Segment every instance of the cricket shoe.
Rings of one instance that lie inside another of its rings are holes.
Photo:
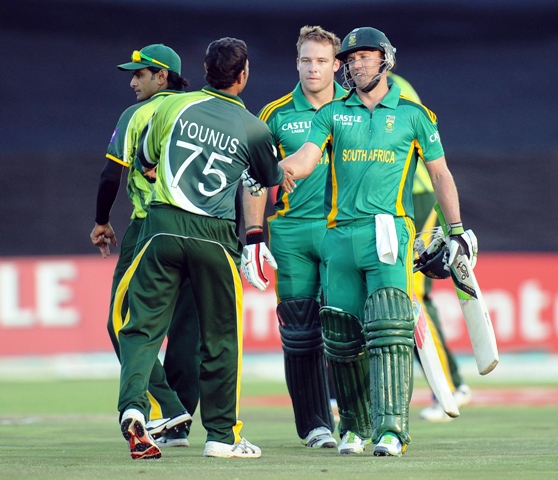
[[[261,449],[247,441],[247,440],[243,438],[233,445],[215,441],[207,441],[205,445],[204,454],[205,457],[226,458],[261,458]]]
[[[147,430],[154,439],[156,439],[164,435],[169,431],[179,432],[188,429],[193,420],[191,416],[186,410],[170,418],[165,418],[149,421],[146,425]]]
[[[442,406],[436,400],[432,405],[422,410],[419,415],[419,418],[431,422],[449,422],[455,419],[446,414]],[[470,388],[467,385],[463,384],[457,388],[453,394],[458,408],[465,406],[470,403],[472,396]]]
[[[189,441],[187,437],[186,431],[176,432],[172,430],[166,432],[166,434],[162,436],[155,440],[155,442],[159,448],[178,447],[189,447]]]
[[[422,410],[419,414],[419,418],[426,421],[439,423],[444,422],[449,422],[453,420],[453,418],[446,414],[443,408],[437,400],[432,405]]]
[[[161,453],[145,426],[145,419],[143,414],[139,411],[135,409],[128,409],[122,414],[121,429],[122,434],[128,442],[132,458],[135,459],[156,459],[161,457]]]
[[[328,428],[324,427],[319,427],[310,431],[307,437],[302,441],[303,445],[313,448],[335,448],[337,445],[337,441],[333,438],[332,433]]]
[[[340,454],[361,454],[365,449],[366,445],[371,444],[371,438],[364,439],[352,431],[348,430],[343,436],[340,445],[338,446],[338,450]]]
[[[458,408],[465,406],[469,404],[472,398],[472,394],[470,388],[465,384],[461,384],[456,390],[453,394]]]
[[[386,432],[381,438],[379,442],[374,449],[374,456],[401,456],[406,449],[406,445],[403,446],[398,436],[390,432]]]

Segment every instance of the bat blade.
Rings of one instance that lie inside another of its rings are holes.
[[[447,415],[454,418],[460,415],[457,404],[449,386],[441,364],[439,356],[425,315],[416,297],[413,303],[413,311],[416,323],[414,333],[417,349],[426,378],[435,396]]]
[[[495,334],[490,316],[474,273],[466,255],[457,255],[450,269],[452,278],[467,327],[479,373],[485,375],[491,372],[498,365],[499,357]]]

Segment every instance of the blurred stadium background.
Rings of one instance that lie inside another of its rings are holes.
[[[558,171],[558,133],[556,79],[558,75],[558,3],[550,0],[425,0],[418,2],[402,0],[238,1],[214,0],[21,0],[0,6],[0,40],[5,68],[0,80],[2,108],[0,158],[4,178],[0,206],[0,378],[118,376],[118,366],[105,330],[110,286],[116,254],[104,261],[88,241],[94,218],[96,188],[107,145],[120,113],[135,100],[126,74],[116,69],[116,64],[127,60],[133,50],[158,41],[172,46],[183,58],[183,74],[195,89],[203,86],[203,55],[209,41],[228,35],[244,39],[249,47],[251,70],[248,86],[242,96],[248,108],[255,114],[264,104],[290,91],[297,81],[295,42],[301,25],[318,24],[344,37],[353,27],[371,25],[383,30],[397,48],[397,73],[411,81],[425,104],[438,115],[440,130],[449,163],[460,190],[464,223],[478,234],[481,249],[477,273],[494,321],[503,361],[485,380],[489,382],[504,377],[558,379],[558,287],[555,279],[558,268],[558,196],[553,193]],[[245,374],[282,378],[282,369],[272,290],[264,294],[246,289]],[[459,355],[466,376],[476,374],[466,332],[450,283],[438,283],[436,293],[449,343]],[[123,188],[110,219],[121,238],[128,223],[130,208]]]

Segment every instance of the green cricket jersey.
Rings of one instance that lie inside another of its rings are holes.
[[[425,166],[424,162],[418,162],[414,180],[412,194],[418,194],[425,193],[434,191],[429,174]],[[391,80],[401,88],[401,95],[410,99],[418,103],[421,103],[420,97],[408,81],[398,75],[388,71],[388,82]]]
[[[158,165],[152,203],[169,204],[195,214],[232,220],[235,220],[235,197],[242,172],[249,167],[252,177],[265,187],[277,185],[283,181],[283,171],[278,163],[271,133],[265,123],[247,111],[240,98],[206,86],[202,90],[168,98],[159,106],[149,123],[138,157],[143,166]]]
[[[163,99],[170,95],[184,93],[178,91],[162,90],[146,100],[130,107],[123,112],[117,124],[108,147],[106,157],[130,169],[127,181],[127,192],[134,209],[131,218],[145,218],[147,214],[145,209],[154,186],[134,167],[134,161],[141,133],[156,109]]]
[[[400,96],[401,90],[397,85],[393,84],[385,97],[371,112],[361,101],[354,88],[347,96],[324,105],[314,116],[308,140],[323,149],[331,145],[332,152],[326,184],[325,205],[329,228],[335,227],[337,223],[366,218],[376,214],[388,214],[413,218],[412,185],[418,159],[430,161],[440,158],[444,153],[437,127],[437,119],[435,114],[422,105]]]
[[[259,118],[266,122],[272,133],[275,144],[278,148],[280,157],[283,158],[297,151],[304,143],[310,128],[311,122],[316,110],[305,97],[299,82],[292,92],[265,106],[259,114]],[[275,208],[277,215],[293,218],[324,219],[324,188],[329,161],[328,151],[324,151],[321,159],[311,175],[305,179],[297,180],[297,188],[290,194],[279,188]],[[340,98],[347,93],[339,84],[334,82],[334,98]]]

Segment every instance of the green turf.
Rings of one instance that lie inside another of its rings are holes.
[[[558,407],[463,407],[461,417],[451,423],[429,424],[418,419],[419,408],[412,408],[411,429],[413,442],[402,458],[373,457],[370,448],[361,456],[341,456],[334,450],[311,450],[301,446],[295,432],[292,410],[288,407],[272,407],[250,406],[250,398],[259,395],[286,395],[283,383],[265,382],[246,382],[243,391],[246,404],[240,412],[245,425],[242,432],[248,439],[262,448],[263,456],[259,460],[209,459],[202,456],[205,433],[196,412],[190,438],[190,448],[163,449],[163,459],[154,461],[131,461],[126,443],[120,435],[116,412],[117,380],[92,381],[0,382],[0,479],[21,479],[204,479],[346,479],[382,478],[405,479],[558,479],[558,442],[556,432]]]

